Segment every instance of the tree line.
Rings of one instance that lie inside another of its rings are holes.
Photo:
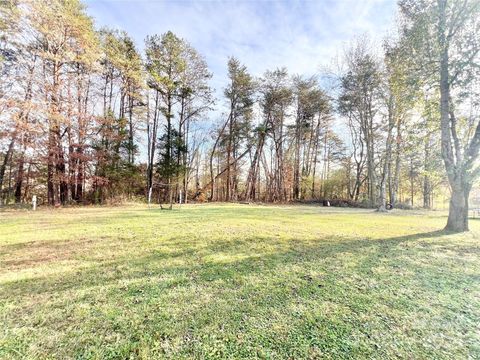
[[[401,0],[398,4],[398,25],[383,42],[380,52],[365,35],[352,40],[331,69],[312,76],[292,74],[285,68],[267,70],[260,76],[254,76],[240,60],[232,56],[228,59],[226,85],[220,98],[215,98],[210,80],[212,76],[205,59],[190,43],[171,32],[146,37],[142,53],[127,32],[105,28],[96,29],[80,0],[7,0],[0,4],[1,57],[0,112],[0,196],[2,203],[27,202],[35,194],[43,203],[56,206],[74,203],[104,203],[113,199],[138,197],[169,206],[190,201],[247,201],[284,202],[328,199],[346,205],[371,207],[383,211],[390,205],[432,207],[437,194],[447,190],[451,196],[447,229],[459,231],[468,229],[468,195],[479,173],[478,154],[480,149],[479,106],[479,0]]]

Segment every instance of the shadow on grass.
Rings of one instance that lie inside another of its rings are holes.
[[[18,297],[47,293],[56,293],[77,288],[87,288],[113,285],[122,280],[131,280],[154,276],[173,276],[181,274],[188,276],[194,274],[197,279],[225,279],[233,271],[236,277],[246,277],[268,271],[274,272],[287,265],[314,261],[321,262],[343,253],[351,253],[366,257],[363,267],[368,263],[374,264],[378,258],[394,257],[399,245],[409,242],[418,244],[421,240],[441,237],[448,234],[443,231],[434,231],[383,239],[354,239],[330,240],[326,238],[306,241],[288,240],[277,245],[275,239],[255,237],[225,241],[213,241],[204,247],[197,247],[181,239],[172,238],[161,243],[162,249],[152,249],[138,258],[125,253],[115,260],[104,260],[92,261],[93,265],[82,269],[74,269],[70,272],[54,275],[37,277],[4,283],[2,287],[5,294]],[[59,252],[58,260],[62,260],[61,255],[69,253],[80,254],[81,249],[76,252],[77,247],[94,245],[93,241],[83,241],[78,244],[65,241],[58,242],[14,244],[1,246],[2,252],[7,253],[14,251],[37,251],[44,246],[48,246],[47,250]],[[228,259],[224,262],[204,259],[223,253]],[[422,251],[429,251],[434,243],[429,243],[422,246]],[[90,262],[88,255],[81,255],[80,261]],[[104,242],[103,246],[116,246],[112,240]],[[167,264],[175,259],[181,260],[181,265]],[[270,245],[273,249],[263,250],[261,244]],[[135,247],[135,241],[131,241],[130,246]],[[125,248],[128,243],[122,244]],[[228,260],[229,255],[233,260]]]
[[[57,274],[4,283],[0,290],[0,302],[9,302],[18,307],[5,319],[11,319],[7,327],[24,327],[42,334],[41,327],[55,330],[62,348],[56,343],[46,350],[83,354],[85,346],[72,330],[71,323],[81,330],[82,335],[102,349],[114,339],[124,338],[131,342],[126,353],[135,351],[140,339],[153,346],[155,341],[170,343],[176,338],[184,358],[202,358],[209,345],[220,348],[218,340],[229,334],[230,358],[242,357],[240,352],[249,350],[250,343],[257,348],[284,352],[276,358],[318,358],[307,351],[316,348],[335,358],[369,357],[390,358],[422,354],[426,342],[411,329],[406,341],[403,332],[410,325],[408,316],[424,314],[423,306],[435,306],[449,312],[451,320],[468,298],[462,298],[464,281],[474,283],[474,275],[454,272],[454,283],[449,290],[458,303],[441,303],[442,288],[434,285],[443,279],[450,280],[448,271],[429,259],[429,255],[437,251],[438,242],[429,240],[441,239],[448,234],[443,231],[432,231],[383,239],[327,238],[300,241],[292,238],[283,241],[269,236],[205,241],[204,245],[189,242],[182,238],[171,238],[162,242],[160,248],[144,248],[145,252],[135,255],[136,241],[131,241],[132,252],[118,251],[115,259],[89,260],[88,253],[80,258],[89,266]],[[67,242],[55,242],[53,250],[62,252],[73,246]],[[10,252],[36,250],[28,245],[7,248]],[[380,264],[390,268],[386,275],[371,272]],[[438,332],[437,323],[428,323],[420,331]],[[40,321],[32,323],[36,313],[44,314]],[[397,274],[404,267],[412,272],[408,275]],[[415,291],[413,298],[401,293],[408,290]],[[279,318],[283,327],[273,328]],[[260,356],[244,353],[246,359]],[[417,255],[423,262],[411,262]],[[245,342],[240,341],[235,335],[240,334]],[[417,276],[421,271],[424,275],[421,280]],[[436,298],[437,304],[429,304]]]

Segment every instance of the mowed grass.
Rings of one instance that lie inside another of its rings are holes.
[[[312,206],[221,205],[187,205],[167,212],[143,206],[78,208],[72,209],[0,212],[0,358],[37,359],[48,358],[65,359],[194,358],[203,359],[226,358],[292,359],[391,358],[480,358],[480,221],[471,220],[471,233],[451,235],[441,231],[446,221],[445,214],[395,211],[388,214],[379,214],[369,210],[323,208]]]

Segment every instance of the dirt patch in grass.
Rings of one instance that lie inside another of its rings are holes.
[[[1,269],[12,271],[44,265],[53,262],[72,260],[78,255],[86,253],[95,246],[95,241],[91,239],[77,239],[79,240],[59,241],[52,242],[44,241],[35,241],[18,244],[11,244],[0,247],[1,253]]]

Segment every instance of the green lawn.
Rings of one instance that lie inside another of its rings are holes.
[[[340,209],[305,206],[191,205],[166,211],[141,206],[77,208],[73,209],[0,212],[0,358],[116,359],[139,358],[258,358],[262,359],[369,358],[480,358],[480,221],[471,220],[471,233],[451,235],[440,232],[446,221],[443,213],[401,212],[379,214],[370,210]]]

